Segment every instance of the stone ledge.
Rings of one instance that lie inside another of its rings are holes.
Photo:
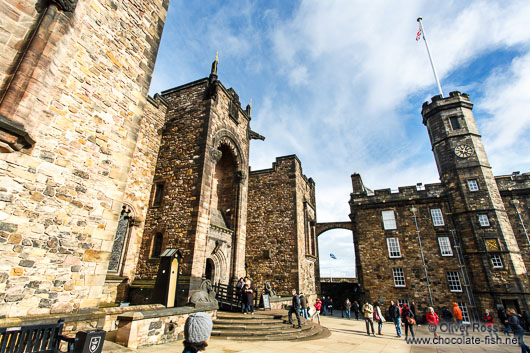
[[[205,311],[212,311],[218,309],[218,303],[212,303],[210,304],[205,304],[201,306],[197,307],[186,306],[170,308],[165,308],[137,311],[127,313],[118,316],[118,320],[122,321],[133,321],[145,319],[150,319],[160,317],[188,314]]]
[[[60,319],[64,319],[65,323],[83,321],[103,320],[106,315],[104,312],[96,311],[84,313],[66,314],[61,314],[41,315],[37,316],[17,317],[2,319],[0,319],[0,327],[15,327],[29,325],[35,325],[50,324],[55,323]]]

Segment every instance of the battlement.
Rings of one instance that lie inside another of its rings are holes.
[[[423,117],[423,123],[426,124],[426,120],[440,111],[445,110],[461,107],[469,109],[473,108],[469,95],[466,93],[462,93],[458,91],[450,92],[449,97],[445,97],[445,98],[440,95],[436,95],[431,98],[431,102],[423,102],[422,109],[421,113]]]
[[[423,185],[419,183],[415,186],[407,186],[399,187],[396,191],[389,188],[373,190],[366,188],[360,179],[360,175],[356,173],[352,175],[352,181],[354,185],[354,191],[351,195],[350,200],[350,204],[355,203],[356,205],[380,203],[399,202],[408,202],[414,200],[443,198],[444,194],[444,190],[441,183],[436,183]]]
[[[496,176],[495,179],[500,192],[507,191],[513,191],[526,190],[530,191],[530,173],[513,172],[511,175]]]
[[[262,169],[253,171],[249,169],[249,176],[256,176],[261,174],[265,174],[277,172],[279,167],[286,164],[292,163],[293,165],[298,164],[300,168],[300,173],[302,177],[306,183],[312,185],[313,188],[316,182],[311,178],[307,178],[307,176],[303,174],[302,169],[301,162],[295,154],[283,156],[276,157],[276,161],[272,163],[272,168]]]

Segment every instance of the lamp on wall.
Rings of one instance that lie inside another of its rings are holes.
[[[426,278],[426,281],[430,299],[431,306],[434,306],[432,294],[430,286],[430,281],[428,276],[428,272],[426,264],[422,246],[420,233],[417,220],[417,216],[416,214],[418,210],[413,206],[412,206],[410,210],[413,214],[419,245],[422,261],[423,266]]]

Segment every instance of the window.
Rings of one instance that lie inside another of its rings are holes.
[[[394,268],[392,269],[393,273],[394,283],[395,287],[405,287],[405,280],[404,273],[402,268]]]
[[[160,257],[160,255],[162,252],[163,238],[163,234],[161,233],[156,233],[156,234],[153,240],[152,253],[151,257]]]
[[[408,307],[409,303],[408,300],[404,299],[398,299],[398,303],[401,307],[403,304],[407,304]]]
[[[486,227],[490,226],[489,220],[487,215],[483,214],[479,215],[478,214],[478,219],[481,227]]]
[[[453,254],[449,237],[439,237],[438,240],[441,253],[442,256],[453,256]]]
[[[469,191],[478,191],[479,189],[478,184],[476,179],[472,179],[468,180],[468,185]]]
[[[459,117],[455,116],[451,117],[450,116],[450,121],[452,129],[455,130],[461,129],[460,121]]]
[[[492,254],[491,256],[491,260],[493,268],[503,268],[503,264],[501,256],[498,254]]]
[[[155,186],[155,192],[153,200],[152,206],[159,206],[163,203],[162,202],[164,191],[164,184],[162,183],[156,183]]]
[[[464,302],[458,302],[458,305],[462,312],[463,319],[462,322],[468,324],[470,323],[470,319],[469,312],[467,306]]]
[[[444,226],[444,222],[442,214],[441,209],[431,209],[431,214],[434,227],[435,226]]]
[[[382,211],[383,225],[385,230],[397,229],[394,211],[390,210],[388,211]]]
[[[387,243],[389,255],[390,258],[399,258],[402,256],[401,253],[398,238],[387,238]]]
[[[447,277],[449,286],[449,290],[452,292],[462,292],[462,287],[461,285],[459,276],[457,272],[447,272]]]

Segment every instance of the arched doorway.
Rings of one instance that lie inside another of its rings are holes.
[[[206,261],[206,265],[205,274],[206,279],[208,279],[213,283],[215,283],[215,265],[212,259],[208,258]]]

